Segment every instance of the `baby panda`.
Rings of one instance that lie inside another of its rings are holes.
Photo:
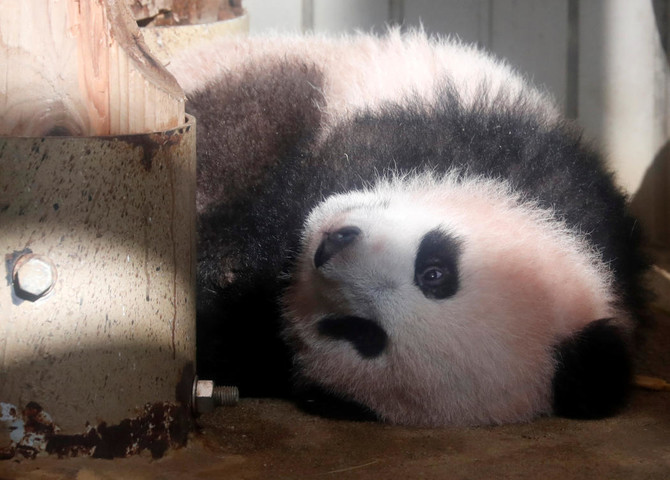
[[[168,66],[188,93],[188,110],[196,116],[198,135],[198,368],[200,375],[238,384],[244,396],[287,395],[314,388],[366,409],[386,422],[409,425],[480,425],[527,421],[548,413],[588,419],[612,415],[625,403],[631,380],[636,331],[645,318],[645,293],[641,280],[646,267],[637,222],[626,212],[626,202],[600,157],[571,122],[564,120],[550,98],[501,61],[458,41],[393,30],[382,36],[359,34],[344,37],[278,36],[221,39],[175,57]]]

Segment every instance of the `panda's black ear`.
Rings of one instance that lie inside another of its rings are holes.
[[[591,323],[583,329],[560,343],[555,349],[554,354],[557,366],[553,380],[553,403],[554,413],[560,416],[585,419],[606,417],[615,414],[623,405],[627,399],[632,382],[632,365],[631,354],[620,330],[608,319],[602,319]]]

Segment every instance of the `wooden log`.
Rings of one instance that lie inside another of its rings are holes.
[[[175,80],[149,52],[124,0],[0,0],[0,135],[17,136],[77,135],[88,136],[145,133],[175,128],[184,122],[184,94]]]
[[[141,26],[170,26],[203,24],[232,19],[243,15],[242,0],[125,0],[129,6],[135,18]]]
[[[142,24],[147,24],[164,12],[168,12],[172,10],[174,0],[124,0],[129,7],[134,18]]]
[[[143,37],[154,55],[165,65],[169,66],[172,58],[189,50],[194,50],[223,36],[234,35],[247,35],[249,30],[249,17],[245,13],[234,18],[208,23],[189,25],[180,25],[155,27],[151,25],[142,28]]]

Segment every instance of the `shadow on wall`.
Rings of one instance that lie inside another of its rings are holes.
[[[668,187],[668,180],[670,173],[670,142],[667,142],[659,151],[645,174],[638,190],[631,199],[631,211],[642,223],[646,238],[651,247],[667,249],[670,245],[670,191]]]
[[[670,19],[670,3],[666,0],[652,0],[652,4],[656,28],[659,33],[662,45],[667,57],[669,56],[668,46],[670,45],[670,27],[669,23]]]
[[[656,154],[652,163],[646,171],[638,189],[631,199],[631,211],[641,220],[648,242],[652,248],[661,248],[666,250],[670,248],[670,141],[664,144]],[[670,2],[663,0],[652,0],[655,24],[665,55],[666,61],[670,59],[668,46],[670,45]],[[650,116],[654,112],[649,112]],[[633,162],[637,159],[631,159]]]

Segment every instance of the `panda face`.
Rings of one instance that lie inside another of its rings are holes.
[[[322,337],[348,342],[363,358],[374,358],[383,354],[388,344],[388,330],[401,322],[394,317],[411,315],[410,311],[402,312],[403,306],[397,301],[402,298],[417,305],[428,299],[439,301],[455,295],[458,290],[458,242],[428,215],[411,220],[415,231],[403,230],[402,226],[407,224],[412,212],[403,208],[352,209],[341,219],[346,225],[335,224],[322,231],[320,241],[314,254],[312,275],[319,286],[320,300],[330,313],[318,321],[318,332]],[[428,231],[419,237],[414,232]],[[416,252],[412,257],[407,252]]]
[[[392,423],[427,425],[497,423],[526,420],[551,410],[552,348],[557,342],[588,322],[613,315],[612,295],[602,270],[574,235],[557,227],[549,213],[523,203],[503,185],[490,181],[429,180],[418,182],[391,181],[375,189],[331,197],[316,208],[307,220],[302,249],[291,285],[284,297],[286,338],[295,348],[297,367],[300,377],[365,405]]]
[[[403,269],[398,271],[398,277],[404,277],[403,281],[392,281],[393,272],[381,272],[373,268],[369,269],[371,278],[355,283],[339,280],[339,285],[356,290],[356,296],[365,295],[364,291],[369,290],[369,295],[375,298],[393,295],[410,295],[411,288],[417,288],[427,299],[442,300],[457,294],[458,288],[458,261],[459,251],[458,242],[440,228],[436,228],[425,234],[420,240],[414,262],[413,280],[410,284],[410,273],[405,264]],[[335,314],[326,316],[318,322],[318,333],[324,337],[346,341],[364,358],[373,358],[383,354],[388,344],[388,335],[384,327],[374,320],[354,315],[339,315]],[[364,246],[357,246],[357,242],[366,242],[366,234],[358,226],[345,226],[325,233],[314,256],[314,265],[317,271],[321,270],[325,279],[336,270],[339,276],[353,274],[341,268],[328,268],[328,262],[337,262],[335,256],[346,255],[345,249],[358,249],[364,258],[370,255]],[[401,254],[406,251],[405,244],[394,245],[387,239],[380,239],[377,243],[385,245],[377,252],[372,254],[380,257],[390,264],[390,257],[398,250]],[[358,258],[348,260],[360,266],[362,261]],[[371,315],[380,316],[373,307]],[[374,291],[367,286],[375,286]]]

